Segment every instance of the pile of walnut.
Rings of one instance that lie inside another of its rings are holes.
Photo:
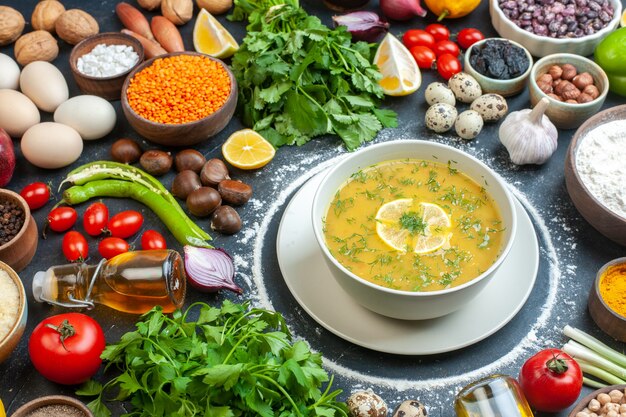
[[[351,417],[387,417],[388,413],[388,407],[384,400],[370,389],[363,391],[357,391],[351,394],[346,403]],[[392,417],[427,417],[427,412],[423,404],[416,400],[407,400],[398,405],[393,412]]]
[[[591,102],[599,96],[600,92],[596,85],[592,75],[587,72],[578,73],[576,67],[570,64],[554,65],[550,67],[547,73],[541,75],[536,81],[539,89],[553,99],[564,102],[574,104]]]
[[[626,398],[623,391],[614,389],[608,393],[599,393],[596,398],[590,401],[586,408],[576,414],[576,417],[626,417]]]

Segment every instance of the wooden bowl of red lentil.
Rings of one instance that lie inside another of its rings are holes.
[[[38,240],[38,229],[35,221],[25,200],[18,194],[12,191],[5,189],[0,189],[0,261],[4,262],[17,272],[23,270],[30,262],[36,252]]]
[[[237,102],[237,85],[235,77],[228,67],[220,60],[203,54],[192,52],[178,52],[160,56],[147,61],[131,72],[125,81],[122,91],[122,109],[129,123],[139,134],[156,143],[168,146],[190,146],[204,141],[218,133],[228,124],[234,113]]]

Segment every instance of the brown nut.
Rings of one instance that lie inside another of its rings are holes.
[[[561,78],[563,71],[561,67],[557,65],[554,65],[549,68],[548,73],[554,81],[555,80]]]
[[[216,208],[213,214],[211,222],[211,228],[216,231],[226,234],[233,234],[239,231],[243,225],[240,217],[236,211],[231,207],[226,205],[223,205]]]
[[[571,82],[564,80],[562,80],[554,89],[555,94],[562,96],[564,91],[572,88],[576,88]]]
[[[580,96],[581,92],[577,87],[570,83],[569,84],[569,85],[565,87],[562,91],[561,95],[562,99],[567,100],[575,100]]]
[[[225,202],[234,205],[242,205],[249,201],[252,195],[252,187],[240,181],[228,179],[221,181],[218,185],[218,191],[222,198]]]
[[[212,187],[216,187],[221,182],[226,179],[230,179],[227,167],[224,162],[216,158],[214,158],[207,161],[204,165],[202,169],[200,174],[201,180],[203,185]]]
[[[171,168],[173,161],[173,159],[169,153],[163,151],[157,150],[148,150],[141,155],[139,162],[143,169],[150,174],[157,176],[163,175],[167,173]]]
[[[561,97],[553,93],[549,93],[551,94],[548,94],[548,97],[552,98],[558,101],[562,101]]]
[[[592,76],[588,72],[584,72],[580,74],[573,78],[572,82],[575,86],[581,90],[584,90],[585,87],[589,85],[593,85],[594,84],[594,80]]]
[[[34,61],[46,61],[51,62],[58,56],[59,50],[56,39],[47,31],[33,31],[22,36],[15,42],[14,51],[16,60],[19,64],[24,66]]]
[[[88,37],[97,34],[99,31],[99,27],[97,22],[90,14],[78,9],[69,9],[59,16],[55,24],[55,29],[58,36],[69,44],[74,45]]]
[[[590,96],[594,99],[596,99],[600,94],[599,89],[594,85],[588,85],[583,89],[582,93],[586,94]]]
[[[543,74],[537,78],[537,83],[543,82],[548,83],[552,83],[553,79],[551,75],[546,73],[547,74]]]
[[[161,6],[161,0],[138,0],[138,2],[139,6],[147,10],[153,10]]]
[[[215,15],[219,15],[227,12],[231,8],[233,4],[233,0],[196,0],[196,3],[199,9],[206,9],[210,14]]]
[[[25,21],[22,14],[14,8],[6,6],[0,6],[0,46],[7,45],[19,38],[23,31],[25,26]]]
[[[113,160],[117,162],[130,164],[136,162],[141,156],[143,152],[139,144],[135,141],[131,139],[126,138],[122,138],[113,143],[111,147],[111,156]]]
[[[573,104],[577,104],[579,103],[575,100],[573,99],[572,99],[565,100],[565,103]]]
[[[184,170],[177,174],[173,181],[171,191],[173,195],[181,199],[186,200],[190,193],[198,189],[202,186],[200,179],[197,173],[191,170]]]
[[[565,64],[561,67],[563,72],[562,73],[561,78],[569,81],[573,79],[577,74],[577,69],[571,64]]]
[[[162,15],[176,25],[182,25],[190,21],[193,15],[193,4],[192,0],[162,0],[161,7],[161,11]]]
[[[538,81],[537,79],[537,85],[540,90],[545,94],[549,94],[553,93],[553,85],[552,80],[551,80],[547,82],[543,79],[539,79]]]
[[[214,211],[221,205],[222,199],[218,191],[210,187],[202,187],[195,190],[189,194],[186,200],[186,206],[190,213],[198,217],[206,217]]]
[[[198,151],[191,149],[186,149],[182,151],[177,153],[175,157],[175,164],[176,170],[180,172],[184,170],[191,170],[197,173],[200,173],[203,167],[206,162],[206,159],[203,154]]]
[[[59,16],[65,12],[65,8],[61,2],[56,0],[45,0],[38,2],[31,16],[31,23],[34,29],[47,31],[53,34],[55,33],[55,23]]]
[[[590,102],[594,100],[594,98],[588,94],[584,93],[581,93],[576,100],[579,103],[586,103]]]

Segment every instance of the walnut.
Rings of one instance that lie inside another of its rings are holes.
[[[553,80],[555,80],[561,78],[563,71],[561,67],[557,65],[554,65],[549,68],[548,72]]]
[[[5,6],[0,6],[0,46],[7,45],[15,41],[23,32],[25,25],[25,21],[21,13],[11,7]]]
[[[139,6],[147,10],[153,10],[161,6],[161,0],[138,0],[138,2]]]
[[[55,0],[43,0],[38,3],[35,8],[31,17],[31,24],[35,30],[44,30],[54,34],[55,32],[55,23],[58,18],[65,10],[63,4]]]
[[[581,90],[584,90],[585,87],[589,85],[593,85],[594,84],[594,80],[592,76],[587,72],[583,72],[574,77],[572,81],[575,86]]]
[[[59,50],[56,39],[47,31],[37,30],[26,34],[17,39],[14,49],[16,59],[18,63],[24,66],[33,61],[52,61],[58,56]]]
[[[193,4],[192,0],[162,0],[161,7],[162,15],[176,25],[182,25],[190,21],[193,15]]]
[[[563,72],[561,76],[562,79],[570,81],[571,80],[577,75],[577,71],[575,67],[571,64],[565,64],[561,67]]]
[[[68,43],[73,45],[90,36],[97,34],[99,31],[99,27],[97,22],[90,14],[78,9],[70,9],[60,15],[55,24],[56,33],[57,33],[59,37]]]

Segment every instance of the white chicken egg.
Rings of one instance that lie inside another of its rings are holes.
[[[105,136],[112,131],[115,126],[116,120],[116,113],[114,107],[106,100],[97,96],[89,95],[82,95],[71,98],[60,105],[56,110],[54,114],[54,122],[61,123],[67,125],[75,129],[81,136],[85,140],[90,140],[99,139]]]
[[[0,89],[10,89],[17,90],[19,83],[20,72],[18,64],[10,57],[8,55],[0,53]]]
[[[2,89],[0,92],[0,126],[11,136],[17,138],[21,137],[28,128],[40,122],[40,114],[34,103],[25,95],[17,91],[10,89]]]
[[[52,169],[64,167],[72,163],[78,159],[82,152],[83,146],[83,142],[78,132],[72,128],[63,124],[52,122],[45,122],[33,126],[26,131],[22,137],[21,144],[21,149],[24,156],[30,163],[41,168]]]
[[[48,112],[54,112],[59,105],[68,99],[69,95],[68,85],[62,73],[53,65],[48,62],[42,61],[36,61],[30,63],[23,68],[20,77],[20,88],[22,92],[32,100],[39,109]]]

